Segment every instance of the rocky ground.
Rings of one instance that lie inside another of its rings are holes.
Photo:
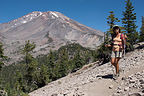
[[[113,73],[115,72],[114,68],[110,63],[110,62],[100,66],[96,62],[83,67],[83,68],[75,73],[70,74],[67,76],[58,80],[54,81],[50,83],[46,86],[34,91],[28,94],[31,96],[144,96],[144,49],[140,49],[139,51],[138,49],[133,52],[127,53],[125,58],[121,59],[119,63],[121,72],[120,75],[120,76],[117,80],[113,80]]]

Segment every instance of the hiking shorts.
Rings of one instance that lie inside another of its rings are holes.
[[[112,51],[111,58],[122,58],[122,51]]]

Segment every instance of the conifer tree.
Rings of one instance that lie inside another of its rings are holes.
[[[68,50],[65,49],[61,50],[61,51],[59,55],[58,63],[59,67],[59,73],[61,76],[62,77],[67,75],[68,65],[68,56],[67,51]]]
[[[134,6],[132,4],[131,0],[127,0],[125,1],[126,3],[125,11],[123,11],[123,14],[124,18],[123,16],[122,21],[123,27],[124,27],[128,37],[127,43],[128,41],[130,45],[127,47],[127,50],[130,50],[128,51],[133,50],[133,45],[137,43],[138,39],[138,32],[136,30],[137,27],[135,23],[136,21],[136,13],[132,12],[134,11]]]
[[[28,96],[25,92],[24,94],[25,90],[25,84],[23,76],[19,71],[16,71],[16,77],[15,78],[16,80],[13,91],[12,89],[8,91],[10,92],[8,94],[11,96]],[[11,93],[11,91],[12,91],[12,92]]]
[[[54,60],[54,56],[52,50],[50,50],[50,52],[47,58],[47,66],[53,69],[55,65]]]
[[[113,34],[112,28],[114,24],[115,25],[116,22],[120,22],[120,20],[119,19],[115,17],[115,15],[113,11],[108,12],[111,14],[107,17],[107,20],[109,21],[107,21],[109,28],[107,32],[106,31],[106,36],[108,39],[108,36]]]
[[[4,55],[4,52],[3,45],[0,41],[0,91],[5,93],[6,94],[8,93],[4,91],[6,90],[3,90],[3,87],[5,87],[1,84],[3,83],[2,72],[1,71],[4,64],[3,60],[7,58],[8,57]],[[1,93],[0,95],[2,95]]]
[[[49,68],[47,69],[49,73],[50,78],[49,76],[49,78],[53,80],[55,80],[55,70],[54,70],[56,66],[55,62],[54,59],[55,61],[54,55],[51,49],[50,52],[47,58],[47,61],[46,66]]]
[[[0,72],[1,70],[1,69],[4,64],[3,60],[7,58],[8,57],[4,55],[4,52],[3,45],[0,41]]]
[[[34,50],[35,46],[35,44],[34,43],[30,43],[29,39],[28,41],[26,41],[23,51],[23,53],[25,56],[26,70],[26,74],[24,76],[25,79],[27,84],[27,88],[25,88],[28,92],[31,91],[37,87],[37,80],[36,82],[37,78],[40,78],[36,75],[38,75],[38,63],[36,59],[32,56],[30,52],[32,52]]]
[[[139,41],[142,42],[144,41],[144,16],[142,16],[142,25],[140,29],[140,36]]]
[[[15,76],[16,80],[15,86],[14,86],[16,91],[25,91],[23,90],[24,86],[24,83],[22,74],[18,71],[16,71],[16,78]]]
[[[49,76],[50,76],[48,72],[48,66],[47,66],[43,64],[40,66],[40,69],[38,73],[37,84],[39,88],[44,86],[50,82]]]
[[[32,52],[35,47],[35,44],[33,43],[31,44],[29,40],[25,42],[25,45],[23,50],[22,51],[25,56],[25,63],[28,65],[31,61],[32,63],[32,58],[33,58],[31,54],[29,53]]]
[[[83,59],[80,53],[80,48],[78,47],[76,54],[75,52],[74,61],[76,71],[78,69],[80,69],[84,64],[85,66],[84,57]]]

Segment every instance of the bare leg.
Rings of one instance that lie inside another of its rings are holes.
[[[116,74],[119,74],[119,62],[120,58],[116,58],[115,62],[116,60],[115,66],[116,70]]]
[[[111,58],[111,63],[114,67],[115,65],[116,62],[115,61],[116,58]]]
[[[119,66],[118,59],[116,63],[115,62],[116,66],[116,74],[120,73],[119,72]]]
[[[116,70],[116,58],[111,58],[111,63],[115,68]]]
[[[111,64],[115,67],[116,73],[117,75],[119,72],[119,63],[118,63],[120,59],[121,58],[111,58]]]
[[[116,74],[119,74],[119,62],[120,58],[117,58],[116,63]]]

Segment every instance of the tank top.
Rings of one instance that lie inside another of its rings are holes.
[[[113,46],[112,51],[122,51],[123,49],[122,48],[122,44],[121,33],[120,33],[114,38],[113,39]],[[119,36],[118,37],[118,35],[119,35]]]

